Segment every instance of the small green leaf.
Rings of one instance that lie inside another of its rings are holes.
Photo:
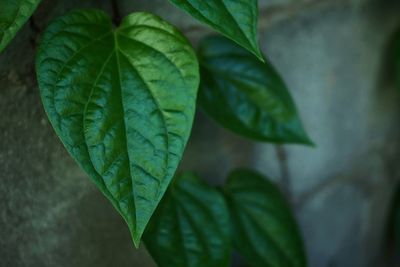
[[[311,144],[310,140],[306,134],[297,113],[295,105],[283,81],[274,69],[268,62],[264,63],[257,60],[248,52],[229,40],[221,36],[212,36],[203,40],[199,48],[199,57],[201,69],[201,83],[199,95],[199,103],[206,112],[223,126],[240,135],[260,141],[283,143],[294,143]]]
[[[232,231],[234,246],[251,267],[306,267],[306,259],[300,235],[296,224],[289,207],[283,196],[275,185],[256,172],[242,169],[231,173],[224,189],[227,201],[231,214],[231,219],[233,226]]]
[[[225,202],[221,194],[206,184],[193,174],[184,174],[176,178],[170,187],[145,232],[144,239],[147,248],[160,267],[225,267],[229,266],[231,252],[229,226],[230,228],[229,215]]]
[[[214,29],[233,40],[251,52],[263,61],[264,59],[261,53],[258,42],[257,26],[258,18],[258,4],[257,0],[220,0],[216,1],[192,0],[169,0],[180,8],[184,10],[192,16],[202,22],[209,25]]]
[[[104,12],[93,10],[74,11],[58,19],[51,24],[45,33],[38,53],[36,66],[42,101],[52,124],[63,143],[72,156],[90,176],[125,219],[130,229],[134,241],[137,246],[145,227],[171,181],[182,155],[191,130],[195,109],[195,104],[199,78],[197,61],[193,49],[186,39],[172,26],[154,15],[146,13],[135,13],[126,17],[118,28],[114,29],[110,18]]]
[[[41,0],[1,0],[0,3],[0,51],[1,53],[4,49],[14,37],[20,29],[30,17],[36,9]]]

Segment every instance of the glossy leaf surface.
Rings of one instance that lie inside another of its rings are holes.
[[[189,43],[176,29],[156,16],[146,13],[135,13],[126,17],[118,28],[114,29],[110,19],[104,12],[93,10],[86,10],[73,12],[58,19],[51,24],[44,35],[37,59],[37,73],[43,104],[53,126],[67,149],[83,168],[126,220],[131,231],[133,240],[137,246],[148,221],[156,208],[172,178],[179,163],[191,130],[199,78],[196,57]]]
[[[260,59],[263,60],[258,43],[257,33],[258,11],[258,4],[257,0],[206,0],[169,0],[173,3],[184,10],[192,16],[233,40],[245,48],[250,51]]]
[[[297,113],[295,105],[283,81],[274,69],[268,62],[264,63],[257,60],[248,52],[228,39],[221,36],[212,36],[203,40],[199,48],[199,57],[201,69],[201,83],[199,95],[199,103],[204,110],[220,124],[236,133],[255,140],[282,143],[298,143],[311,144],[305,132]]]
[[[297,226],[289,208],[283,196],[275,185],[256,172],[242,169],[232,172],[229,177],[226,186],[224,190],[231,215],[231,220],[233,225],[232,232],[233,241],[236,249],[243,257],[248,264],[253,267],[302,267],[306,266],[306,261],[301,238]]]
[[[36,9],[41,0],[1,0],[0,3],[0,52],[4,50],[4,49],[14,37],[20,29],[30,17]]]
[[[206,184],[197,177],[192,174],[184,174],[175,179],[151,221],[145,233],[144,238],[147,248],[157,263],[161,267],[228,267],[230,262],[231,250],[229,231],[230,224],[228,211],[224,200],[221,194]]]

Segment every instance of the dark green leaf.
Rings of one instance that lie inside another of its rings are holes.
[[[230,224],[228,211],[224,200],[221,194],[206,184],[197,177],[192,174],[184,174],[176,178],[169,189],[152,219],[145,233],[144,238],[147,248],[160,267],[225,267],[229,266],[231,251],[229,233]]]
[[[181,8],[200,21],[209,25],[213,28],[236,42],[257,56],[260,60],[264,60],[259,48],[257,34],[258,8],[258,4],[257,0],[206,0],[170,0],[172,3]]]
[[[19,30],[31,16],[40,2],[42,0],[1,0],[0,3],[0,53],[14,37]]]
[[[306,261],[301,238],[296,224],[289,207],[283,196],[276,186],[259,174],[249,170],[236,170],[230,174],[225,189],[226,198],[231,214],[231,219],[233,226],[233,230],[232,235],[235,247],[251,267],[306,267]]]
[[[146,224],[156,208],[172,178],[180,160],[189,136],[195,111],[195,102],[199,78],[197,61],[192,48],[188,42],[176,29],[156,16],[146,13],[135,13],[126,17],[115,31],[110,19],[104,12],[93,10],[85,10],[73,12],[58,19],[50,25],[44,35],[37,59],[37,73],[43,104],[53,126],[69,152],[86,171],[125,219],[131,231],[134,242],[138,245]]]
[[[199,95],[199,103],[207,113],[222,125],[236,133],[256,140],[280,143],[297,143],[310,144],[310,140],[305,133],[297,113],[295,105],[283,81],[274,69],[268,62],[264,63],[257,60],[248,52],[229,40],[221,36],[211,36],[202,41],[199,50],[199,57],[201,68],[201,83]]]

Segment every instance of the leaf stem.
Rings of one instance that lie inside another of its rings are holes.
[[[279,165],[281,176],[281,187],[288,200],[289,203],[292,204],[292,186],[291,181],[290,174],[287,161],[288,157],[287,153],[284,147],[280,145],[276,145],[275,148],[276,155]]]

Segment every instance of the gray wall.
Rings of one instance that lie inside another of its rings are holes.
[[[391,81],[387,51],[394,31],[400,24],[400,2],[395,0],[260,0],[261,15],[260,28],[263,50],[281,73],[291,90],[305,124],[317,147],[286,146],[278,147],[267,144],[257,144],[236,136],[222,129],[200,112],[181,168],[195,170],[213,183],[221,183],[230,169],[241,166],[253,167],[277,181],[292,201],[305,241],[311,267],[369,267],[390,266],[385,253],[385,234],[390,200],[399,178],[399,169],[396,164],[400,156],[399,133],[400,98]],[[0,266],[105,266],[155,266],[145,250],[134,250],[127,228],[122,220],[86,176],[69,157],[49,125],[40,103],[33,68],[35,33],[27,25],[0,58]],[[125,0],[120,2],[122,14],[137,10],[154,11],[182,29],[194,43],[210,31],[163,0]],[[109,8],[109,2],[88,0],[58,1],[44,0],[35,16],[38,26],[43,28],[51,18],[77,6],[85,6]]]

